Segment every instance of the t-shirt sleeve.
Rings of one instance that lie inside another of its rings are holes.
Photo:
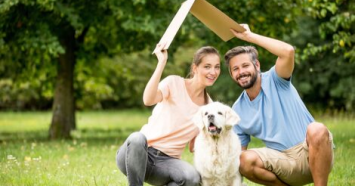
[[[238,136],[241,143],[242,148],[243,147],[247,146],[250,142],[251,140],[250,135],[247,134],[243,132],[241,128],[237,125],[233,128],[234,130],[234,131]]]
[[[158,88],[162,93],[163,99],[167,99],[169,97],[170,93],[170,87],[174,77],[172,76],[168,76],[159,83]]]
[[[290,87],[291,83],[292,76],[287,80],[279,76],[278,75],[276,72],[275,66],[273,66],[270,70],[271,75],[272,79],[278,87],[285,89],[288,89]]]
[[[246,111],[244,110],[238,109],[239,106],[241,106],[237,104],[239,103],[240,104],[240,96],[237,101],[233,104],[232,108],[235,112],[239,114],[241,118],[241,122],[233,127],[233,131],[237,134],[240,140],[241,144],[243,147],[247,146],[250,142],[251,140],[250,135],[244,132],[244,131],[240,125],[243,125],[243,119],[242,117],[244,116],[243,111]]]

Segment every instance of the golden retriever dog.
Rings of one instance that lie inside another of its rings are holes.
[[[239,158],[241,153],[241,144],[238,136],[232,130],[233,126],[239,122],[240,120],[239,116],[229,107],[219,102],[214,102],[201,107],[194,117],[194,122],[199,128],[200,132],[196,138],[195,141],[194,164],[198,172],[200,173],[203,186],[238,186],[242,185],[242,177],[239,172],[239,168],[240,162]]]

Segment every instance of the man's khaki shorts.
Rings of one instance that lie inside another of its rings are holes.
[[[263,162],[266,169],[272,172],[277,175],[279,179],[286,183],[290,185],[304,185],[308,183],[312,183],[313,181],[312,175],[310,171],[308,160],[308,147],[306,141],[284,151],[279,151],[264,147],[265,148],[259,148],[249,149],[257,153]],[[332,134],[329,132],[330,136],[329,137],[329,141],[332,145],[333,154],[332,165],[333,167],[334,155],[334,147]]]

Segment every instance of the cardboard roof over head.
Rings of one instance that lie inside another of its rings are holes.
[[[186,0],[181,6],[177,13],[174,17],[164,34],[158,43],[165,43],[164,49],[168,49],[177,32],[185,19],[189,11],[192,14],[203,23],[211,30],[220,37],[223,41],[227,41],[234,37],[234,36],[230,29],[233,29],[241,32],[246,30],[243,27],[229,17],[221,11],[206,1],[204,0]],[[155,53],[155,50],[152,52]]]

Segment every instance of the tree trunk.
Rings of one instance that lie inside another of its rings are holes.
[[[49,138],[52,139],[70,138],[70,131],[76,128],[75,117],[75,111],[74,88],[73,84],[74,78],[74,70],[76,58],[75,53],[76,48],[75,45],[75,31],[72,29],[64,29],[63,34],[60,38],[61,45],[65,48],[65,54],[60,54],[58,58],[57,75],[55,91],[53,106],[53,113],[51,125],[49,131]]]

